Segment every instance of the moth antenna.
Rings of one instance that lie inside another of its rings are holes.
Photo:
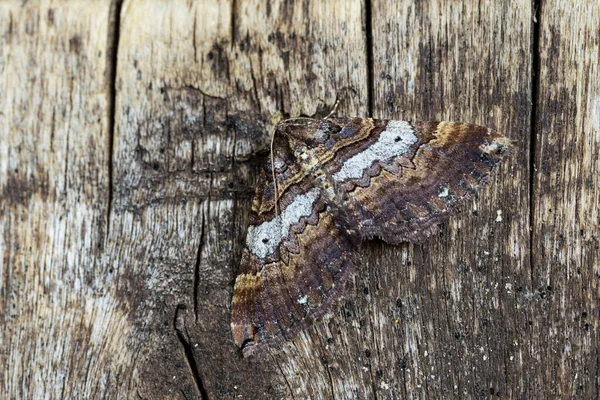
[[[271,163],[272,177],[274,185],[274,202],[275,216],[276,220],[279,215],[278,208],[278,186],[277,184],[274,163],[274,138],[276,130],[276,128],[275,127],[271,136],[270,147],[270,159]]]
[[[309,117],[297,117],[295,118],[291,118],[284,120],[283,119],[280,123],[282,124],[296,126],[300,126],[303,124],[296,124],[293,122],[300,121],[318,121],[317,119]]]
[[[337,98],[333,106],[333,107],[329,113],[324,119],[328,119],[329,118],[333,115],[337,113],[337,109],[339,104],[339,100]]]

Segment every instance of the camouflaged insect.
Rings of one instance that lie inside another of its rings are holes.
[[[327,118],[323,120],[300,119],[281,122],[276,128],[271,159],[264,165],[253,203],[245,246],[234,289],[231,324],[234,340],[246,356],[266,347],[280,344],[292,338],[318,318],[333,308],[344,292],[346,282],[356,268],[355,248],[358,242],[378,237],[389,243],[421,242],[437,231],[439,224],[455,212],[459,203],[472,196],[511,146],[508,139],[484,127],[450,122],[414,122],[360,118]]]

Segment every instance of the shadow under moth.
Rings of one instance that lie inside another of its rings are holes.
[[[283,121],[277,125],[273,140],[271,158],[262,168],[253,203],[245,245],[234,288],[231,325],[234,340],[247,356],[270,346],[278,346],[312,324],[312,321],[330,311],[344,294],[346,283],[357,267],[356,245],[361,241],[378,238],[392,244],[423,241],[438,230],[438,225],[455,212],[460,203],[474,194],[511,146],[508,139],[484,127],[452,122],[414,122],[360,118],[327,118],[320,120],[302,118]]]

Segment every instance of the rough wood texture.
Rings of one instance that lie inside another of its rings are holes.
[[[43,1],[0,3],[0,364],[9,366],[0,377],[0,398],[339,398],[599,398],[598,335],[600,112],[598,6],[587,2],[485,2],[428,0],[424,2],[350,1],[184,1],[128,0],[123,3],[66,1],[57,6]],[[266,358],[243,360],[233,343],[229,327],[231,292],[255,181],[256,165],[264,160],[273,124],[281,117],[325,113],[338,98],[340,115],[459,120],[490,126],[514,139],[519,150],[504,164],[494,183],[447,225],[440,236],[421,246],[366,245],[353,292],[334,314]]]
[[[535,124],[536,139],[534,173],[532,264],[533,289],[538,303],[532,310],[527,331],[532,350],[532,363],[526,372],[530,385],[548,397],[563,398],[600,398],[600,340],[598,334],[600,319],[599,307],[600,289],[600,77],[600,4],[583,2],[570,3],[550,1],[544,2],[540,12],[540,36],[539,84]]]
[[[526,315],[520,307],[529,307],[526,295],[516,288],[529,286],[528,231],[528,166],[531,108],[531,6],[529,2],[513,2],[505,8],[490,2],[431,1],[414,5],[406,1],[391,10],[387,2],[374,1],[373,6],[373,43],[387,43],[373,48],[375,115],[395,118],[469,121],[493,128],[513,139],[517,147],[516,154],[505,161],[491,186],[481,192],[478,200],[464,206],[463,213],[453,218],[440,236],[421,246],[398,248],[381,247],[377,251],[385,261],[372,268],[369,282],[373,307],[372,325],[380,335],[372,345],[377,351],[371,357],[374,371],[383,371],[374,385],[382,397],[392,393],[409,397],[478,398],[494,395],[509,398],[528,393],[529,388],[520,381],[527,358],[519,360],[518,351],[528,349],[520,327],[526,324]]]
[[[114,28],[113,7],[105,0],[85,3],[73,2],[59,10],[49,4],[23,6],[18,2],[0,4],[0,205],[0,316],[2,323],[0,342],[0,365],[4,366],[0,381],[0,398],[69,398],[103,396],[119,378],[119,370],[105,371],[106,365],[116,363],[127,376],[133,367],[128,352],[122,351],[127,337],[119,325],[125,315],[120,307],[113,277],[102,260],[103,253],[108,250],[106,241],[109,198],[109,161],[111,85],[111,33]]]

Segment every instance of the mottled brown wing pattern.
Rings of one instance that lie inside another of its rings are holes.
[[[378,237],[393,245],[402,242],[421,242],[438,230],[438,225],[457,211],[459,205],[472,196],[488,178],[491,172],[511,146],[507,139],[483,127],[466,124],[443,122],[439,123],[423,122],[400,125],[398,121],[389,121],[384,133],[393,123],[395,132],[409,142],[404,153],[386,159],[387,152],[382,159],[376,158],[377,154],[364,154],[370,150],[359,150],[342,162],[342,167],[330,165],[330,172],[342,188],[340,197],[346,211],[348,225],[357,230],[363,239]],[[346,168],[350,162],[354,167],[350,169]]]
[[[275,190],[271,177],[270,165],[262,171],[254,202],[244,251],[235,284],[232,302],[232,330],[235,343],[242,348],[246,356],[270,345],[275,345],[291,338],[317,318],[332,308],[334,302],[340,297],[352,266],[352,245],[345,233],[337,227],[331,208],[321,189],[312,185],[311,180],[290,159],[291,153],[286,141],[279,137],[274,146],[274,163],[276,173],[278,214],[274,211]]]
[[[356,242],[377,237],[394,244],[406,241],[421,242],[437,230],[438,224],[454,213],[461,202],[473,195],[511,146],[509,140],[482,127],[461,123],[388,121],[359,118],[329,118],[324,120],[299,119],[285,121],[279,124],[275,133],[272,157],[273,163],[265,166],[256,193],[244,252],[235,285],[232,306],[232,329],[235,343],[243,349],[245,355],[292,338],[316,318],[326,313],[343,294],[345,283],[354,269],[353,249]],[[277,183],[276,187],[271,177],[274,172]]]

